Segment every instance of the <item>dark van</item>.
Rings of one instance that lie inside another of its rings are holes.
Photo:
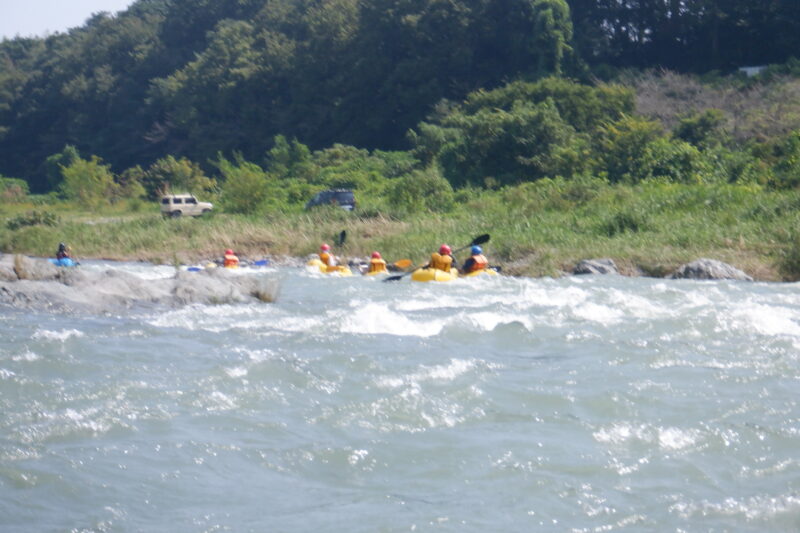
[[[309,209],[316,206],[323,205],[336,205],[344,209],[351,211],[355,208],[356,202],[353,191],[344,189],[330,189],[318,193],[310,200],[306,204],[305,209]]]

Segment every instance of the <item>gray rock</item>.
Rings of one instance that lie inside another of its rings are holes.
[[[619,274],[618,270],[613,260],[608,258],[604,258],[602,259],[592,259],[580,261],[573,270],[573,274],[577,275],[592,274]]]
[[[54,280],[59,272],[59,268],[46,260],[28,257],[16,254],[13,258],[13,267],[18,279],[23,280]]]
[[[196,303],[205,304],[218,304],[252,302],[272,302],[278,295],[278,281],[255,275],[234,274],[226,269],[209,269],[196,272],[178,272],[174,277],[148,280],[119,270],[94,271],[77,268],[57,268],[46,260],[26,258],[24,262],[18,264],[28,277],[24,279],[0,280],[0,302],[23,308],[97,313],[102,312],[113,312],[134,306],[151,305],[179,306]],[[5,264],[5,258],[0,258],[0,270]]]
[[[679,267],[673,274],[666,276],[670,279],[722,280],[730,280],[753,281],[753,278],[742,271],[726,263],[712,259],[702,258]]]

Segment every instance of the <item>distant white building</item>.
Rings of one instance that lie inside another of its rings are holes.
[[[760,66],[749,66],[739,67],[738,71],[745,74],[747,77],[751,77],[755,76],[759,74],[766,69],[766,65]]]

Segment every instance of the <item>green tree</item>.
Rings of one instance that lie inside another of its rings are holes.
[[[434,166],[423,170],[414,171],[408,175],[394,181],[388,192],[388,198],[390,206],[405,212],[447,212],[452,208],[454,200],[453,190],[449,182],[443,178]]]
[[[664,135],[662,126],[657,122],[634,116],[625,116],[620,119],[609,123],[599,129],[599,135],[596,141],[597,162],[599,166],[598,170],[606,172],[609,180],[613,182],[629,182],[634,183],[642,180],[650,175],[650,167],[646,156],[649,145]]]
[[[200,166],[184,157],[177,159],[170,155],[155,162],[149,167],[144,176],[143,183],[149,199],[157,199],[159,195],[169,191],[174,192],[208,193],[213,191],[216,185],[216,181],[206,176]]]
[[[80,154],[74,145],[66,145],[61,152],[48,156],[43,165],[47,184],[49,190],[57,190],[60,186],[64,177],[62,173],[62,169],[69,166],[80,158]]]
[[[104,204],[109,204],[117,196],[118,188],[109,165],[104,165],[99,157],[93,155],[89,161],[79,158],[66,167],[61,168],[64,178],[61,188],[66,198],[77,202],[85,208],[96,208]]]
[[[221,196],[222,204],[225,210],[232,213],[252,214],[258,211],[268,196],[269,190],[268,174],[256,164],[244,161],[239,153],[237,154],[233,163],[219,155],[216,164],[224,179],[221,189]]]

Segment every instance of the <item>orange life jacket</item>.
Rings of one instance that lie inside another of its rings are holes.
[[[239,260],[237,256],[230,254],[225,254],[224,259],[223,266],[225,267],[238,266],[239,262]]]
[[[319,256],[320,260],[327,266],[335,266],[337,263],[334,256],[331,254],[327,252],[323,252],[319,254]]]
[[[486,269],[488,266],[488,261],[486,257],[482,254],[471,256],[472,262],[467,271],[468,272],[474,272],[480,270]]]
[[[428,267],[441,270],[446,272],[450,272],[452,264],[453,258],[449,255],[442,255],[436,252],[431,254],[431,259]]]
[[[385,260],[376,258],[372,258],[370,261],[368,273],[380,272],[387,272],[387,265]]]

